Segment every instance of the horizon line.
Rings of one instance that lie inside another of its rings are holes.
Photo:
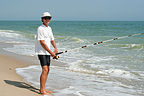
[[[119,22],[118,21],[120,22],[133,21],[133,22],[136,21],[134,22],[138,21],[142,21],[143,23],[144,20],[50,20],[53,21],[110,21],[108,22],[112,21],[110,22],[115,21]],[[40,21],[41,23],[41,20],[0,20],[1,21]]]

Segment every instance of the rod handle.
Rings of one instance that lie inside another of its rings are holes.
[[[62,54],[64,52],[58,52],[60,53],[56,53],[56,55]]]

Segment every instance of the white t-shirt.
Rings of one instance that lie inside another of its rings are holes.
[[[52,40],[54,40],[54,38],[51,27],[50,26],[46,27],[45,25],[42,25],[38,27],[36,36],[35,47],[35,51],[36,55],[50,55],[48,51],[47,51],[41,46],[40,41],[40,40],[44,40],[49,49],[50,49],[50,45]]]

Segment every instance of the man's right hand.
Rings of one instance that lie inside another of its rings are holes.
[[[53,52],[51,52],[51,56],[54,57],[57,55]]]

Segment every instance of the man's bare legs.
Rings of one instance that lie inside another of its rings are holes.
[[[50,68],[49,70],[49,66],[42,66],[42,72],[40,78],[40,93],[43,95],[49,95],[51,94],[47,93],[48,89],[47,91],[45,87],[48,75]]]

